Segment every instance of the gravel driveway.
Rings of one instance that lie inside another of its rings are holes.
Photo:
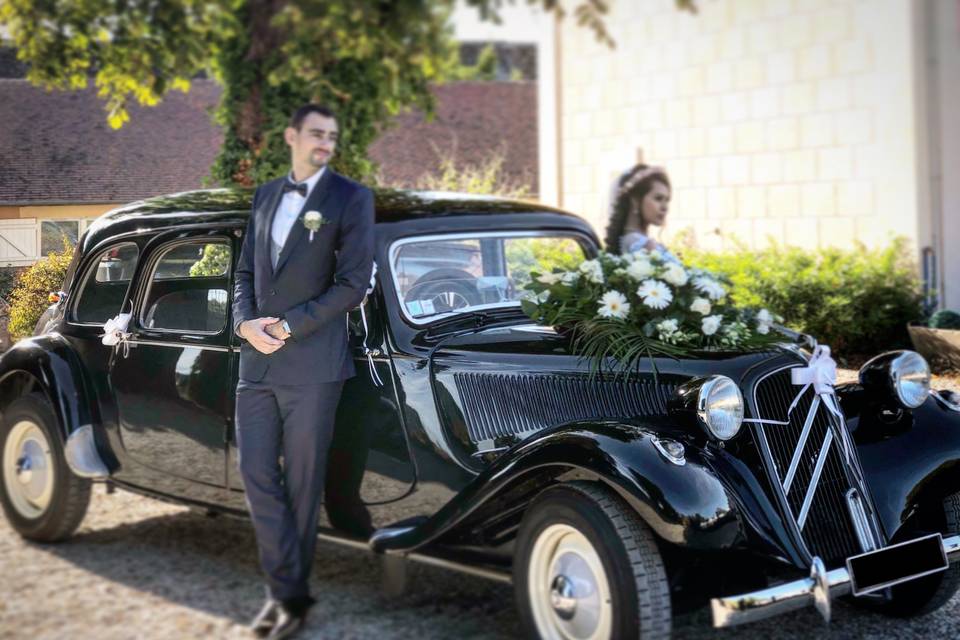
[[[23,542],[0,517],[0,638],[87,639],[253,638],[244,626],[260,606],[263,598],[252,530],[246,521],[204,515],[121,491],[107,496],[102,485],[96,485],[89,513],[73,540],[55,546]],[[405,596],[389,600],[381,597],[378,559],[367,553],[320,541],[312,584],[321,601],[312,611],[303,638],[439,639],[444,638],[485,639],[521,637],[509,586],[416,564],[410,573],[410,589]],[[902,622],[863,612],[841,601],[834,604],[834,621],[828,630],[812,609],[732,630],[713,631],[706,610],[675,618],[674,637],[699,639],[828,637],[832,638],[960,638],[960,598],[954,598],[944,609],[925,618]],[[959,387],[956,377],[946,386]]]

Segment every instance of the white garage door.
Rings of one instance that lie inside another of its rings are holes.
[[[16,220],[0,220],[0,266],[27,265],[36,261],[38,253],[37,248],[38,239],[36,219],[18,219]]]

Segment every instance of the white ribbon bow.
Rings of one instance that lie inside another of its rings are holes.
[[[102,335],[102,344],[109,346],[114,346],[119,344],[123,344],[124,350],[124,357],[126,357],[129,351],[129,344],[127,341],[131,334],[126,331],[132,315],[131,313],[120,313],[115,317],[105,322],[103,326],[104,332]]]
[[[787,421],[760,419],[744,421],[785,425],[789,424],[789,417],[810,386],[814,387],[815,392],[827,410],[841,421],[838,425],[842,425],[846,419],[836,402],[834,391],[837,372],[837,365],[830,354],[830,348],[825,345],[819,345],[815,347],[807,366],[791,369],[791,378],[793,385],[803,385],[787,409]],[[839,436],[842,442],[845,458],[850,462],[850,450],[848,441],[841,428]]]
[[[823,345],[818,345],[814,350],[807,367],[792,369],[791,374],[793,385],[804,385],[804,392],[811,383],[818,395],[828,394],[832,393],[836,381],[837,365],[830,355],[830,347]]]

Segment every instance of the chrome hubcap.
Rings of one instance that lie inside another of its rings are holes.
[[[3,459],[3,474],[4,484],[13,507],[24,517],[33,519],[42,515],[49,505],[52,497],[54,482],[54,465],[49,443],[42,430],[34,423],[26,420],[17,423],[10,431],[4,444]]]
[[[535,542],[528,569],[528,586],[532,612],[540,637],[551,640],[604,640],[611,637],[613,616],[610,587],[599,556],[587,538],[574,527],[564,524],[553,524],[543,530]]]

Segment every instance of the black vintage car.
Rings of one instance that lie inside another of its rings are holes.
[[[913,352],[883,353],[862,368],[859,383],[831,387],[803,335],[760,353],[705,352],[689,359],[657,359],[629,376],[589,375],[588,364],[571,354],[568,335],[531,323],[518,307],[530,270],[573,265],[596,254],[599,242],[590,227],[576,216],[532,204],[436,194],[384,192],[377,194],[376,271],[367,299],[347,317],[358,374],[347,384],[338,415],[319,536],[379,553],[396,581],[408,559],[444,565],[513,584],[527,633],[547,638],[667,637],[673,610],[710,604],[717,627],[813,605],[829,619],[831,600],[842,595],[891,615],[915,615],[936,609],[954,594],[960,581],[960,491],[960,406],[955,394],[930,392],[927,364]],[[54,541],[68,537],[85,515],[92,478],[148,495],[243,516],[246,506],[237,470],[233,419],[238,345],[230,329],[232,277],[250,206],[250,192],[219,190],[180,194],[136,203],[101,216],[82,238],[44,332],[18,343],[0,358],[3,468],[2,503],[12,527],[31,540]],[[122,313],[132,314],[127,331],[114,347],[101,343],[105,322]]]

